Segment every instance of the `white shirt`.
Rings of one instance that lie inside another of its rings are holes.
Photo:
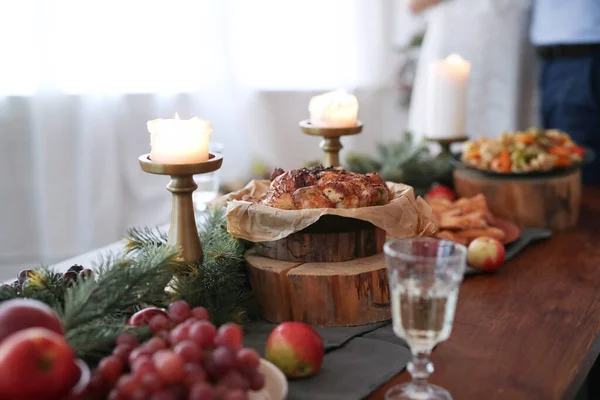
[[[426,136],[428,66],[435,60],[443,59],[452,53],[457,53],[471,63],[467,101],[466,134],[471,137],[495,137],[504,131],[527,127],[535,123],[536,108],[533,101],[536,84],[534,53],[528,39],[529,6],[525,0],[456,0],[444,2],[426,12],[428,27],[420,56],[409,115],[408,128],[419,136]]]
[[[600,43],[600,0],[535,0],[533,14],[531,30],[531,39],[534,44],[539,45],[574,44],[593,43]]]

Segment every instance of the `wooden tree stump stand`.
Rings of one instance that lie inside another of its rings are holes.
[[[307,323],[314,326],[352,326],[363,325],[391,319],[389,294],[384,254],[380,253],[372,256],[343,262],[293,262],[277,260],[257,255],[254,249],[246,253],[245,258],[253,291],[261,305],[263,318],[276,323],[293,320]]]
[[[327,215],[322,217],[314,224],[301,231],[292,234],[282,239],[275,241],[255,243],[255,254],[279,260],[295,262],[336,262],[347,261],[363,257],[367,257],[382,252],[386,237],[386,232],[370,223],[365,221],[337,216]]]
[[[505,177],[489,176],[470,169],[454,169],[454,183],[457,194],[462,197],[471,197],[479,193],[485,195],[490,210],[494,215],[511,221],[521,227],[528,227],[547,228],[558,231],[572,227],[578,222],[581,194],[581,177],[579,169],[550,176],[530,177]]]

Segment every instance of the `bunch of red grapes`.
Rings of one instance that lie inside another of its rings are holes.
[[[265,378],[259,371],[260,356],[255,350],[242,347],[243,332],[237,324],[225,324],[218,329],[210,322],[207,310],[201,307],[191,309],[185,301],[178,301],[169,305],[168,314],[157,314],[150,318],[148,325],[154,336],[141,345],[132,333],[123,333],[117,340],[113,353],[100,362],[83,394],[83,399],[141,400],[248,400],[248,392],[263,389]]]

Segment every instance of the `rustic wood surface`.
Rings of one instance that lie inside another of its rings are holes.
[[[339,263],[307,263],[293,269],[287,274],[291,287],[290,291],[293,319],[297,321],[302,321],[315,326],[345,326],[364,325],[391,319],[389,292],[384,255],[381,253],[373,256]]]
[[[383,253],[368,257],[343,262],[295,263],[256,256],[254,250],[250,250],[245,256],[252,288],[260,304],[263,318],[273,322],[281,322],[291,320],[306,322],[314,326],[349,326],[364,325],[391,319],[388,287],[385,262]]]
[[[555,230],[563,230],[574,226],[578,219],[581,194],[580,171],[576,170],[560,175],[545,177],[517,178],[488,176],[476,171],[468,169],[455,169],[454,174],[455,189],[460,197],[470,197],[482,192],[485,196],[490,209],[494,215],[510,220],[521,227],[530,227],[549,228]]]
[[[386,231],[375,227],[355,231],[332,233],[295,233],[276,241],[257,243],[255,249],[257,254],[279,260],[295,262],[335,262],[346,261],[377,254],[382,251],[386,236]]]
[[[255,254],[279,260],[295,262],[341,262],[371,256],[382,252],[386,237],[386,232],[370,223],[364,221],[336,216],[323,216],[318,222],[303,230],[276,241],[255,243]]]
[[[249,279],[255,295],[261,307],[262,316],[267,320],[273,322],[279,322],[292,320],[292,310],[290,302],[290,285],[287,274],[291,269],[297,267],[299,263],[281,261],[257,256],[252,250],[245,255]]]
[[[579,223],[577,227],[557,234],[552,238],[530,247],[495,274],[470,277],[461,286],[453,331],[448,341],[440,344],[434,351],[431,358],[436,369],[430,381],[449,389],[455,400],[486,399],[529,399],[569,399],[573,398],[600,352],[600,187],[584,189]],[[410,380],[409,374],[405,370],[369,397],[373,400],[383,399],[386,390],[392,385]]]

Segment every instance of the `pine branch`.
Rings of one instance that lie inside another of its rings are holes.
[[[98,279],[80,280],[67,290],[64,309],[61,314],[64,327],[67,331],[90,322],[96,319],[124,312],[140,304],[163,304],[165,300],[165,288],[171,278],[172,266],[176,263],[177,251],[167,246],[154,247],[146,246],[145,251],[133,258],[123,258],[112,260],[109,264],[104,263],[97,270]]]
[[[232,237],[227,231],[225,212],[223,208],[215,208],[210,210],[199,232],[204,251],[204,258],[203,265],[188,265],[187,274],[178,275],[172,284],[175,299],[183,299],[193,306],[203,306],[208,310],[214,323],[219,324],[231,321],[237,322],[241,324],[254,314],[257,307],[246,274],[243,255],[247,249],[248,243]]]
[[[126,330],[136,334],[140,340],[146,340],[150,335],[150,330],[146,327],[136,328],[126,327],[124,321],[108,317],[94,322],[77,327],[66,332],[66,338],[78,356],[91,365],[95,365],[99,360],[111,352],[119,335]]]
[[[127,254],[136,253],[142,251],[149,246],[154,246],[156,247],[167,244],[168,238],[167,233],[161,231],[157,228],[150,228],[146,227],[144,228],[132,228],[128,230],[128,234],[125,240],[126,240],[125,253]]]
[[[361,154],[352,152],[348,152],[345,158],[345,168],[350,171],[364,174],[369,173],[379,172],[381,168],[381,164],[375,158],[365,154]]]
[[[351,171],[360,173],[379,172],[385,181],[400,182],[413,186],[417,192],[425,190],[448,174],[452,167],[448,161],[432,155],[425,143],[417,142],[411,132],[406,132],[400,140],[387,143],[380,143],[377,147],[377,157],[363,154],[351,154],[346,159],[347,168]]]
[[[1,286],[0,287],[0,302],[2,302],[13,299],[23,297],[17,287],[11,285],[5,284]]]
[[[63,279],[63,274],[55,271],[50,267],[44,266],[29,272],[27,280],[22,289],[22,294],[25,297],[42,301],[55,309],[61,309],[63,305],[65,293],[68,287],[68,282]]]
[[[69,283],[62,279],[62,274],[54,271],[51,267],[45,266],[41,266],[28,272],[26,281],[22,284],[18,281],[16,281],[10,285],[6,284],[0,287],[0,302],[25,297],[43,302],[55,309],[59,309],[63,306],[64,295]]]

